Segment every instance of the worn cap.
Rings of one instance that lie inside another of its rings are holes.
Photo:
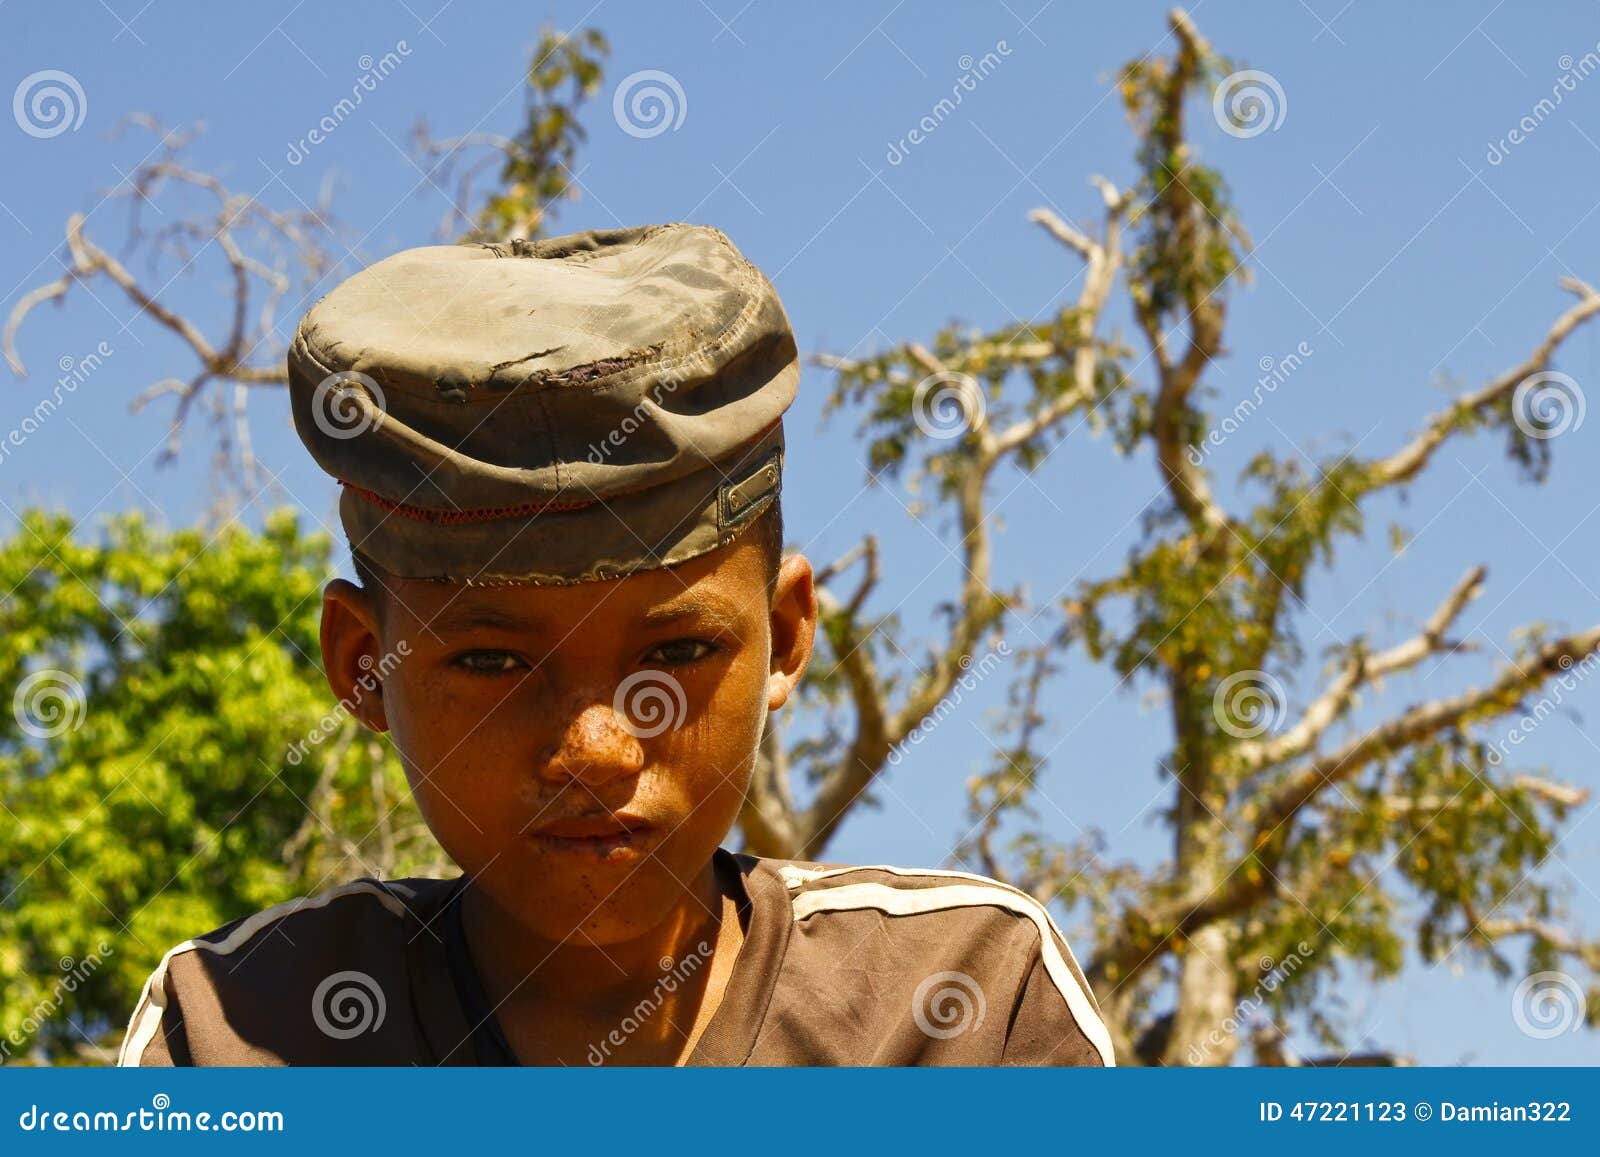
[[[781,418],[795,396],[799,375],[797,348],[787,316],[770,282],[715,228],[677,223],[579,233],[545,240],[413,248],[384,259],[338,285],[302,318],[287,358],[295,428],[320,466],[342,483],[341,518],[353,548],[397,576],[469,583],[572,583],[678,564],[729,543],[777,498],[785,448]]]

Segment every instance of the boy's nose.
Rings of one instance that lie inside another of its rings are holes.
[[[594,785],[636,775],[643,769],[644,753],[638,738],[629,730],[609,699],[584,703],[571,713],[549,757],[542,761],[541,776],[552,781],[575,780]]]

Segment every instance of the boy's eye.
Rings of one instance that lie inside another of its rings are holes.
[[[511,652],[498,650],[477,650],[463,653],[452,660],[453,664],[475,674],[498,674],[510,672],[526,665],[520,658]]]
[[[710,641],[701,639],[680,639],[661,644],[648,653],[647,659],[654,664],[670,666],[683,665],[696,661],[718,650],[718,646]]]

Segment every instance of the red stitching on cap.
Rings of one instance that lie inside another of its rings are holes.
[[[517,506],[447,511],[441,511],[398,502],[339,478],[338,483],[395,514],[436,525],[447,525],[496,520],[542,513],[549,511],[567,511],[583,509],[598,504],[594,501],[562,503],[554,501],[522,504]],[[742,443],[731,457],[736,457],[764,439],[782,423],[781,415],[756,435]],[[759,472],[760,466],[751,475]]]
[[[516,506],[450,511],[441,511],[400,503],[346,481],[339,479],[341,485],[395,514],[436,525],[445,525],[496,520],[542,513],[548,511],[564,511],[581,509],[594,505],[593,501],[573,503],[548,502],[523,504]]]

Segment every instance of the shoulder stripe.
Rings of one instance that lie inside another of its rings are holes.
[[[961,907],[996,906],[1029,918],[1040,932],[1042,958],[1048,975],[1068,1005],[1076,1023],[1099,1052],[1105,1067],[1115,1067],[1111,1038],[1091,998],[1065,960],[1077,961],[1045,908],[1034,899],[990,880],[983,884],[960,884],[921,889],[902,889],[874,883],[849,884],[799,894],[792,902],[797,922],[817,912],[873,908],[891,915],[910,915]],[[958,876],[971,874],[943,873]]]
[[[980,874],[948,869],[912,869],[885,864],[871,865],[855,865],[833,868],[805,868],[792,864],[785,864],[778,870],[791,888],[799,888],[810,882],[829,879],[853,873],[872,871],[882,872],[905,878],[924,877],[959,880],[1001,889],[1033,901],[1031,895],[1011,885]]]
[[[168,965],[173,957],[183,952],[204,949],[218,955],[229,955],[273,923],[296,912],[324,907],[334,900],[347,896],[365,894],[373,895],[394,915],[403,916],[406,909],[393,892],[410,893],[404,886],[389,885],[388,889],[374,882],[357,881],[311,897],[300,897],[254,913],[220,941],[197,939],[186,940],[167,951],[146,981],[134,1009],[116,1062],[119,1067],[138,1067],[145,1050],[158,1032],[167,1001],[165,982]]]

